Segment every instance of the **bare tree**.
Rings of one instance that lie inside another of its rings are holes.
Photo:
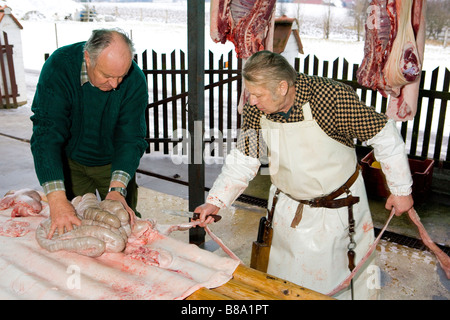
[[[349,10],[349,16],[353,18],[355,31],[357,36],[357,41],[361,41],[360,37],[363,37],[365,28],[365,24],[367,17],[368,12],[367,11],[370,3],[366,0],[355,0],[353,6],[351,10]]]
[[[298,0],[297,0],[296,5],[296,18],[298,22],[298,27],[299,31],[303,22],[304,16],[304,8],[302,4],[302,1]]]
[[[426,7],[426,22],[427,38],[432,39],[438,40],[443,32],[450,27],[450,7],[447,0],[428,0]]]
[[[323,17],[323,23],[324,39],[329,39],[330,33],[330,29],[332,17],[331,12],[331,4],[329,3],[327,4],[325,4],[325,11]]]

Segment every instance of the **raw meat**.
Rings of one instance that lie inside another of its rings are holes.
[[[11,217],[24,217],[32,215],[37,215],[41,212],[42,208],[41,199],[42,201],[41,195],[37,191],[30,189],[22,189],[15,191],[9,191],[0,201],[0,210],[5,210],[9,208],[13,208],[11,213]]]
[[[408,212],[409,217],[417,227],[421,238],[425,245],[434,253],[446,275],[447,279],[450,279],[450,257],[441,250],[432,240],[425,229],[423,225],[420,221],[420,219],[416,211],[412,207]]]
[[[224,43],[228,40],[234,44],[238,58],[248,58],[254,53],[265,49],[272,50],[273,42],[273,37],[274,11],[276,0],[212,0],[210,14],[210,34],[213,41]]]
[[[360,84],[374,90],[378,89],[383,96],[388,97],[384,90],[387,85],[383,72],[384,66],[391,51],[392,45],[397,33],[397,18],[394,0],[374,0],[369,7],[370,11],[365,27],[366,33],[364,51],[364,58],[357,72],[357,79]]]
[[[243,59],[243,64],[253,54],[262,50],[273,51],[274,13],[276,0],[211,0],[210,21],[210,35],[213,41],[224,43],[228,40],[234,44],[237,57]],[[243,83],[241,94],[238,105],[238,112],[242,113],[244,105],[248,98],[248,94]]]
[[[407,84],[401,88],[401,91],[398,97],[391,95],[386,114],[392,119],[404,121],[413,119],[416,112],[419,93],[419,89],[421,74],[421,70],[419,70],[419,74],[416,80]],[[415,0],[413,10],[412,27],[416,36],[416,43],[419,56],[419,61],[423,61],[424,57],[425,37],[425,3],[419,0]]]
[[[47,237],[51,224],[51,219],[44,220],[36,230],[36,239],[41,247],[51,252],[64,250],[88,256],[96,257],[101,255],[105,252],[120,252],[124,250],[131,232],[128,214],[119,201],[105,200],[99,203],[95,194],[89,193],[81,197],[76,197],[72,201],[78,216],[82,221],[81,227],[74,226],[74,230],[65,233],[61,235],[55,234],[50,240]]]
[[[0,236],[13,237],[21,237],[25,235],[32,230],[29,228],[29,224],[28,222],[20,221],[16,221],[18,220],[12,218],[3,223],[0,223]]]
[[[421,222],[419,217],[417,213],[413,207],[408,212],[408,216],[418,229],[421,238],[423,242],[435,255],[446,275],[447,279],[450,279],[450,257],[437,246],[432,240]],[[347,277],[344,281],[329,293],[326,295],[332,296],[349,286],[352,279],[363,265],[367,259],[371,256],[388,225],[395,214],[395,210],[393,209],[390,214],[385,225],[372,245],[364,256],[357,265]]]
[[[126,251],[115,253],[104,253],[100,257],[94,258],[63,250],[51,254],[37,244],[35,231],[46,217],[39,216],[21,217],[19,221],[28,223],[28,233],[20,237],[0,237],[0,299],[20,300],[31,299],[35,300],[76,299],[90,300],[107,299],[127,300],[132,299],[148,300],[161,299],[183,299],[202,287],[213,288],[223,285],[231,279],[239,262],[227,257],[222,257],[193,245],[164,236],[153,230],[147,233],[150,229],[144,224],[129,237],[129,242],[134,240],[134,235],[139,236],[142,243],[148,243],[140,248],[136,239],[136,246],[128,245]],[[11,219],[9,211],[0,211],[0,225]]]
[[[413,0],[404,0],[402,1],[396,1],[396,8],[398,20],[398,25],[397,34],[393,43],[392,49],[383,71],[390,86],[394,88],[400,87],[416,80],[420,76],[421,68],[421,58],[420,60],[416,44],[416,39],[411,21],[412,9]]]
[[[174,231],[184,231],[196,226],[201,222],[194,220],[190,222],[182,224],[174,225],[159,225],[153,222],[153,226],[157,231],[163,235],[168,235]],[[205,230],[212,239],[214,241],[221,247],[221,249],[233,259],[243,264],[243,262],[224,244],[222,240],[215,235],[209,228],[210,227],[206,226]]]
[[[222,240],[215,235],[208,227],[205,227],[205,229],[209,236],[221,247],[223,251],[227,254],[233,259],[238,261],[242,264],[245,264],[224,244]]]
[[[36,230],[36,239],[41,247],[51,252],[63,250],[97,258],[106,252],[122,252],[142,260],[144,254],[149,257],[148,264],[154,264],[159,255],[142,247],[177,230],[185,230],[197,226],[200,222],[195,220],[184,224],[168,226],[160,225],[153,221],[143,220],[136,220],[131,229],[127,212],[119,201],[105,200],[98,202],[96,195],[90,193],[76,197],[72,201],[78,216],[82,221],[81,226],[74,226],[74,230],[65,233],[61,235],[55,234],[51,240],[47,238],[51,223],[50,219],[43,221]],[[238,257],[227,248],[221,240],[206,227],[208,233],[230,257],[241,262]]]
[[[419,86],[423,58],[425,38],[425,24],[424,15],[425,5],[423,0],[405,0],[401,1],[389,0],[373,0],[369,7],[370,13],[366,23],[366,37],[364,51],[364,57],[360,67],[357,72],[357,79],[360,84],[374,90],[378,90],[384,97],[390,96],[387,115],[396,120],[409,120],[413,118],[416,111]]]

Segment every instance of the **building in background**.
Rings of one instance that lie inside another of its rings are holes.
[[[295,60],[299,54],[303,54],[303,48],[299,33],[298,21],[294,18],[289,18],[284,15],[283,16],[275,19],[274,35],[273,46],[273,52],[280,54],[286,58],[290,64],[294,66]]]
[[[27,103],[26,89],[25,74],[23,56],[23,50],[21,38],[21,31],[23,28],[19,21],[11,14],[12,9],[6,6],[0,7],[0,88],[1,101],[0,108],[6,108],[17,107]]]

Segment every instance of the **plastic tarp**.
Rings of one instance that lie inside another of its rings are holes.
[[[130,243],[131,237],[125,251],[120,253],[106,253],[96,258],[89,257],[65,251],[60,251],[51,253],[40,247],[35,238],[35,230],[46,216],[35,216],[11,218],[11,209],[0,211],[0,299],[183,299],[202,287],[213,288],[220,286],[230,280],[239,262],[227,257],[220,257],[210,252],[161,234],[152,229],[153,236],[145,241]]]

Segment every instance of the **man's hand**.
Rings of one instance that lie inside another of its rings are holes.
[[[385,205],[385,208],[389,210],[395,209],[395,214],[396,216],[400,216],[405,212],[406,212],[413,207],[414,202],[412,196],[413,195],[403,196],[396,196],[391,194],[388,198]]]
[[[134,224],[136,217],[135,213],[134,212],[128,205],[125,198],[117,191],[110,191],[105,198],[106,199],[119,201],[123,206],[128,213],[130,217],[130,225],[134,225]]]
[[[57,229],[60,236],[65,232],[73,230],[73,225],[81,226],[81,221],[76,215],[75,210],[73,206],[67,199],[66,195],[64,191],[55,191],[48,194],[47,197],[50,209],[50,213],[51,223],[50,230],[47,236],[50,240]]]
[[[117,191],[111,191],[106,195],[105,199],[114,200],[121,202],[121,203],[130,216],[130,226],[134,225],[134,224],[136,217],[135,213],[128,205],[125,198]],[[126,186],[122,183],[118,181],[111,181],[110,186],[110,188],[115,187],[119,187],[126,188]]]
[[[214,220],[210,215],[216,215],[220,209],[220,208],[212,204],[206,203],[204,203],[196,208],[194,211],[195,213],[199,213],[200,215],[199,219],[201,223],[200,222],[199,226],[204,227],[208,224],[209,224],[215,221]]]

